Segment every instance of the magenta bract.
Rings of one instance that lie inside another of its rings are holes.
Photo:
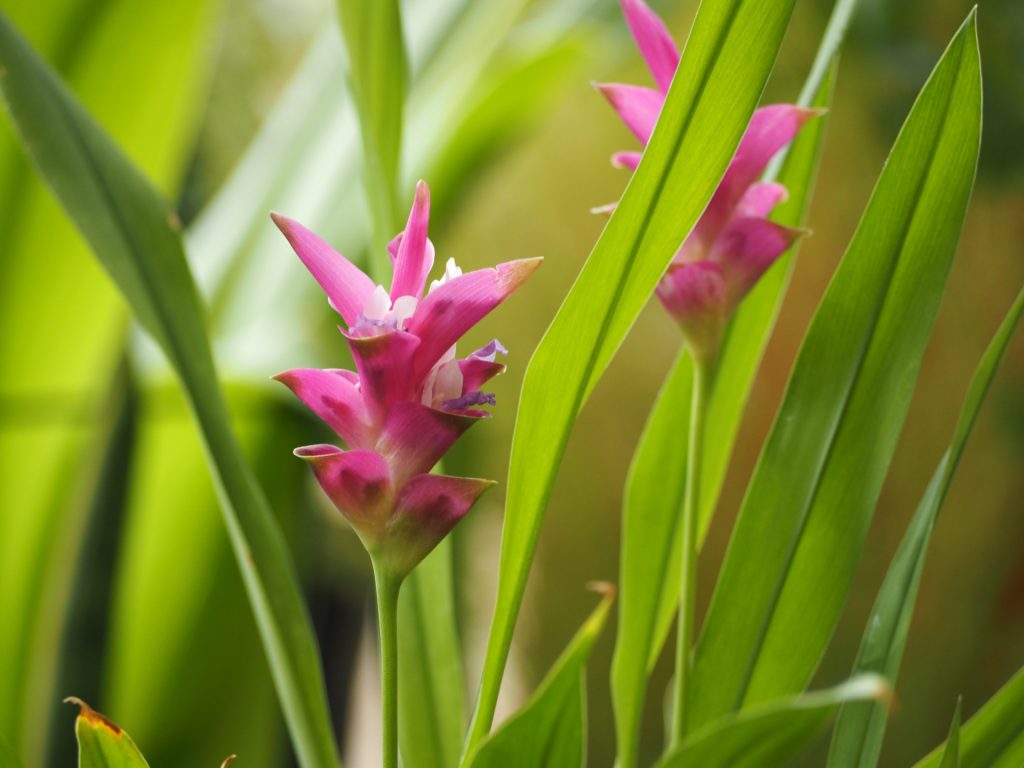
[[[480,388],[506,368],[495,357],[507,352],[496,339],[463,359],[456,359],[456,341],[517,289],[542,262],[539,258],[514,261],[464,274],[449,258],[442,277],[424,288],[434,261],[434,248],[428,237],[430,199],[428,185],[420,181],[405,229],[388,246],[395,272],[388,291],[298,222],[275,213],[271,216],[346,324],[341,330],[354,359],[356,371],[333,369],[294,369],[275,376],[335,432],[347,448],[318,444],[297,449],[294,454],[307,461],[328,497],[351,523],[370,552],[396,573],[404,575],[422,559],[471,508],[492,481],[431,475],[430,470],[467,428],[489,414],[481,406],[494,405],[494,397]]]
[[[690,350],[698,357],[709,358],[716,354],[726,322],[744,297],[774,261],[788,249],[803,232],[771,222],[767,218],[776,204],[786,199],[786,190],[779,184],[757,181],[772,157],[792,140],[802,125],[821,111],[784,104],[765,106],[756,111],[723,178],[698,222],[675,256],[657,290],[659,299],[680,325]],[[681,55],[662,21],[642,0],[621,0],[623,12],[638,47],[658,88],[617,84],[601,84],[597,86],[642,145],[647,146]],[[620,152],[612,156],[612,164],[635,171],[642,156],[640,152]]]

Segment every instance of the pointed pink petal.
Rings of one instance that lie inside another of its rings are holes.
[[[372,422],[379,423],[390,406],[397,401],[413,398],[418,384],[413,375],[413,364],[415,353],[421,342],[415,334],[399,331],[391,331],[375,336],[355,337],[345,333],[359,375],[360,389]]]
[[[478,418],[435,409],[412,401],[402,401],[394,404],[387,413],[377,448],[393,468],[398,485],[406,478],[429,471],[468,428],[477,422]]]
[[[407,327],[408,331],[420,337],[421,343],[416,353],[414,375],[419,382],[451,346],[481,319],[509,296],[540,266],[542,258],[532,258],[503,263],[494,268],[479,270],[463,274],[437,287],[420,302]]]
[[[801,107],[788,104],[776,104],[759,108],[754,113],[721,185],[730,189],[735,201],[748,186],[758,179],[772,157],[790,142],[805,122],[821,114],[821,110]]]
[[[789,228],[761,218],[745,217],[733,221],[725,228],[715,244],[711,258],[720,264],[727,278],[730,308],[734,308],[764,273],[804,232],[800,230]]]
[[[502,374],[506,371],[506,366],[502,363],[471,358],[460,360],[458,364],[463,376],[463,395],[477,391],[485,383],[496,376]]]
[[[755,217],[764,218],[768,216],[777,204],[785,201],[789,194],[784,186],[775,182],[760,182],[750,185],[737,204],[734,214],[735,218],[748,217]]]
[[[422,474],[411,479],[400,491],[396,505],[396,511],[388,528],[388,538],[385,557],[389,558],[389,565],[399,573],[406,573],[414,567],[440,542],[469,511],[482,494],[493,485],[494,481],[439,475]]]
[[[642,144],[647,145],[664,102],[664,96],[656,90],[640,86],[617,84],[597,84],[597,88],[608,100],[624,122]]]
[[[319,483],[332,502],[352,523],[361,536],[379,534],[391,509],[393,501],[391,473],[388,465],[384,458],[375,452],[367,450],[344,451],[334,446],[322,444],[297,448],[293,453],[310,464]]]
[[[621,4],[625,18],[640,51],[660,91],[666,94],[679,62],[680,54],[671,36],[661,19],[641,0],[622,0]]]
[[[279,374],[273,378],[289,387],[295,395],[344,440],[349,448],[365,447],[369,439],[368,417],[362,395],[352,377],[332,370],[312,369],[293,369]]]
[[[635,171],[639,164],[643,154],[639,152],[618,152],[612,156],[611,162],[614,167]]]
[[[350,327],[363,311],[364,304],[375,288],[374,282],[358,268],[317,236],[296,221],[276,213],[271,213],[271,218],[288,240],[295,252],[327,295],[332,306],[343,318]]]
[[[428,243],[427,237],[429,220],[430,202],[429,188],[423,180],[417,183],[415,196],[406,227],[398,244],[398,249],[394,264],[394,275],[390,294],[392,301],[401,296],[412,296],[419,299],[422,294],[426,279],[433,263],[433,249],[427,247]]]

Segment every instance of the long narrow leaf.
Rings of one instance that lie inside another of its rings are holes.
[[[529,766],[533,768],[584,768],[586,755],[586,722],[585,663],[606,622],[614,597],[614,589],[608,587],[603,598],[554,665],[527,704],[492,735],[481,744],[469,763],[470,768],[510,768],[514,766]]]
[[[991,341],[974,374],[954,431],[954,437],[938,466],[888,570],[870,614],[854,667],[854,673],[871,671],[881,674],[894,683],[898,674],[932,531],[978,414],[1024,310],[1024,290],[1022,290]],[[837,722],[829,755],[829,768],[851,766],[873,768],[878,762],[887,720],[887,710],[864,703],[845,706]]]
[[[686,478],[687,441],[679,438],[688,431],[693,370],[689,354],[682,348],[660,391],[640,439],[627,477],[623,513],[620,576],[621,593],[615,652],[612,667],[612,685],[620,760],[628,764],[635,756],[647,676],[664,645],[679,598],[681,541],[678,529]],[[712,386],[704,453],[699,538],[704,539],[725,475],[742,412],[795,258],[787,254],[761,281],[731,325],[723,349],[720,371]],[[794,226],[802,225],[810,199],[824,135],[824,123],[819,119],[804,128],[788,156],[779,179],[791,194],[781,223]],[[829,106],[831,79],[822,85],[813,103],[820,108]]]
[[[889,687],[885,680],[877,675],[866,674],[851,679],[845,683],[830,689],[791,697],[757,706],[735,715],[730,715],[713,722],[691,735],[674,751],[658,764],[658,768],[758,768],[787,765],[818,733],[844,702],[866,700],[883,700],[888,697]]]
[[[766,81],[792,10],[792,1],[736,0],[702,5],[645,156],[572,289],[535,352],[525,377],[513,442],[499,572],[498,595],[486,653],[480,693],[468,740],[469,751],[489,730],[517,616],[537,542],[541,521],[570,431],[589,390],[598,379],[653,290],[673,254],[704,208],[736,147]]]
[[[948,737],[942,753],[942,759],[939,768],[959,768],[960,763],[959,740],[961,721],[961,715],[962,699],[958,699],[953,719],[951,723]]]
[[[7,22],[0,17],[0,86],[12,117],[33,160],[121,290],[144,327],[163,348],[185,386],[216,475],[226,523],[258,623],[295,747],[303,765],[331,766],[339,763],[330,725],[316,645],[285,543],[260,489],[244,461],[230,425],[205,332],[202,311],[185,259],[170,209],[143,177],[130,165]]]
[[[749,487],[696,650],[690,728],[696,728],[738,708],[802,690],[819,662],[845,599],[908,406],[959,237],[975,173],[979,145],[981,93],[975,19],[973,12],[958,32],[918,98],[896,142],[850,246],[814,318],[797,359],[783,401]]]
[[[1018,768],[1024,764],[1024,668],[1022,668],[972,717],[958,730],[960,768]],[[915,768],[941,768],[947,744],[943,743],[913,767]]]

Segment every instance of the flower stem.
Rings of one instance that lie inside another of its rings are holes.
[[[398,768],[397,701],[397,617],[398,597],[401,581],[375,560],[373,564],[375,581],[379,631],[381,682],[382,720],[382,768]]]
[[[673,717],[670,738],[671,748],[677,747],[686,735],[689,701],[688,702],[694,627],[698,551],[697,542],[701,476],[706,416],[713,367],[711,363],[694,360],[693,366],[694,376],[691,399],[685,494],[682,515],[681,591],[679,604]]]

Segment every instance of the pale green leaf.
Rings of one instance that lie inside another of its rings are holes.
[[[533,768],[584,768],[586,755],[586,722],[585,663],[604,626],[614,598],[614,590],[608,586],[602,600],[561,655],[526,705],[480,745],[469,762],[470,768],[512,768],[516,766],[529,766]]]
[[[104,716],[94,711],[84,701],[71,697],[65,701],[78,705],[81,709],[74,725],[79,747],[79,768],[148,768],[147,762],[128,734]]]
[[[1024,763],[1024,669],[1021,669],[972,717],[959,729],[958,746],[960,768],[1020,768]],[[946,747],[945,742],[915,765],[914,768],[944,768],[943,763]]]
[[[1024,309],[1023,289],[990,343],[975,372],[954,431],[954,437],[935,472],[894,557],[872,608],[854,667],[854,673],[871,671],[881,674],[894,683],[897,678],[932,531],[975,421]],[[872,768],[878,763],[888,714],[885,709],[865,703],[844,707],[837,722],[829,755],[829,768],[845,767]]]
[[[498,595],[486,653],[480,693],[467,744],[469,752],[489,730],[512,635],[547,502],[571,428],[589,390],[594,386],[656,285],[670,259],[698,217],[727,166],[760,95],[775,58],[792,9],[792,1],[734,0],[701,6],[647,151],[614,213],[534,355],[526,372],[513,442],[499,572]]]
[[[203,312],[189,272],[170,208],[130,164],[4,19],[0,19],[0,83],[9,111],[30,154],[57,197],[82,232],[143,325],[164,350],[184,384],[218,483],[224,516],[258,624],[296,750],[303,765],[332,765],[338,763],[315,642],[286,546],[261,491],[240,453],[218,384],[203,321]]]
[[[808,745],[844,702],[872,699],[883,700],[888,698],[889,688],[885,680],[877,675],[864,674],[833,688],[781,699],[758,705],[708,724],[692,734],[675,750],[658,764],[659,768],[763,768],[786,765]]]
[[[916,102],[894,146],[860,224],[804,340],[773,427],[751,480],[697,646],[691,696],[690,728],[697,728],[733,710],[803,690],[818,664],[842,608],[903,423],[961,229],[975,173],[980,135],[981,82],[973,12],[951,43]]]

